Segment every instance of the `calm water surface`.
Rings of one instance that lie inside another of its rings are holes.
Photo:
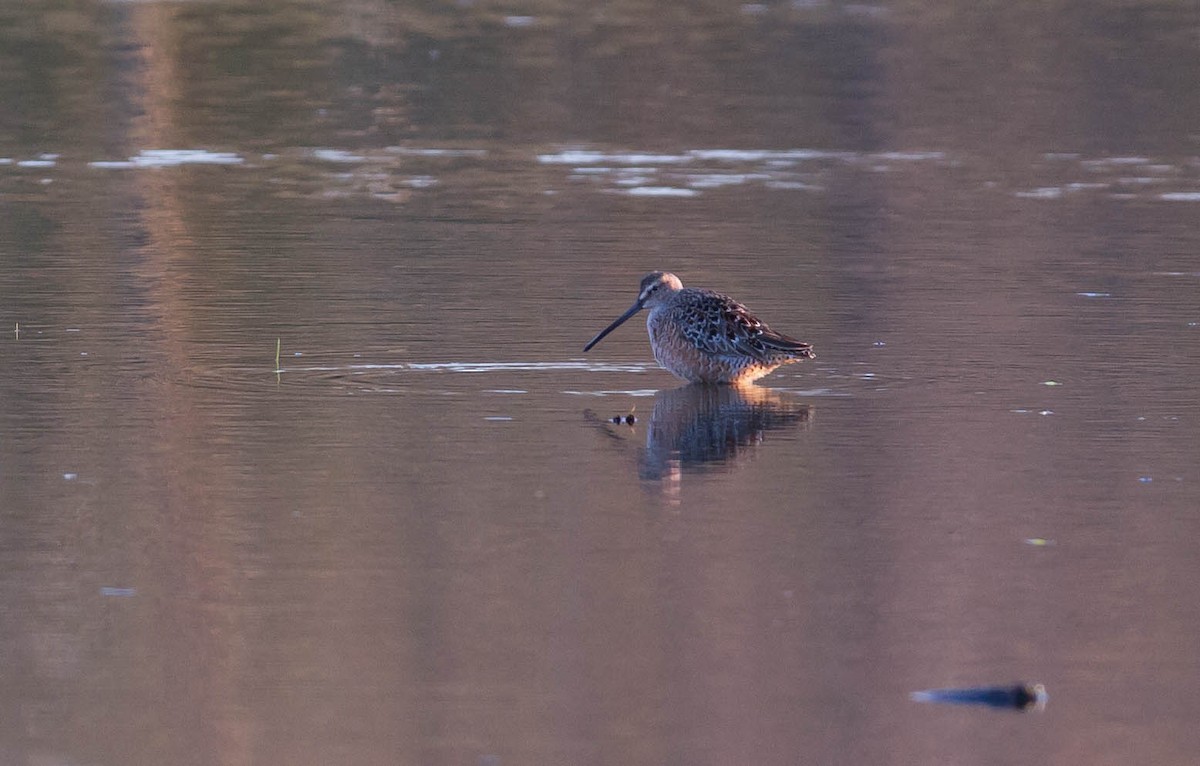
[[[1087,7],[970,8],[948,3],[611,5],[345,2],[29,3],[0,10],[0,643],[0,762],[16,764],[1194,764],[1199,716],[1200,358],[1200,20],[1189,3],[1098,2]],[[750,392],[685,388],[654,364],[640,322],[631,322],[585,356],[581,346],[630,303],[642,273],[659,267],[740,298],[776,329],[815,343],[818,359],[779,371]],[[1041,681],[1051,693],[1045,712],[1027,714],[913,703],[914,689]]]

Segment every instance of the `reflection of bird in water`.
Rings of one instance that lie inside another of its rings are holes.
[[[677,477],[683,471],[732,462],[748,449],[760,444],[767,433],[799,426],[809,422],[812,410],[809,406],[771,389],[754,387],[688,385],[680,388],[657,392],[651,417],[645,422],[646,440],[644,451],[639,456],[639,477],[650,480]],[[595,422],[601,422],[593,415],[588,416]]]
[[[684,287],[678,277],[671,273],[653,272],[642,279],[637,300],[629,309],[593,338],[584,348],[585,353],[611,332],[643,308],[648,308],[647,326],[654,355],[660,365],[676,376],[693,383],[745,384],[764,376],[783,365],[815,357],[811,345],[773,331],[732,298],[709,290]]]
[[[1006,686],[936,689],[914,692],[910,696],[915,701],[954,704],[966,704],[981,705],[996,708],[1007,708],[1021,710],[1033,707],[1039,711],[1045,707],[1048,697],[1045,686],[1040,684],[1018,684]]]

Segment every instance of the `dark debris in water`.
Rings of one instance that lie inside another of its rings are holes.
[[[927,690],[914,692],[910,695],[914,701],[946,704],[977,705],[1000,709],[1023,710],[1032,709],[1043,710],[1048,700],[1048,695],[1044,686],[1040,683],[1034,684],[1020,683],[1015,685],[957,688],[948,688]]]

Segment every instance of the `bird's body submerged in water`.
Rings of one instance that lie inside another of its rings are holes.
[[[643,308],[648,310],[647,327],[654,356],[661,366],[679,378],[696,383],[746,384],[764,376],[783,365],[815,357],[811,345],[774,332],[734,299],[710,290],[684,287],[676,275],[664,272],[652,272],[642,279],[637,300],[629,309],[588,343],[584,351],[589,350],[612,331]]]

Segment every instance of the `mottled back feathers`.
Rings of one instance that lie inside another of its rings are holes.
[[[668,311],[670,320],[677,324],[684,336],[700,350],[720,356],[748,356],[764,364],[777,364],[798,359],[815,357],[811,345],[773,331],[738,302],[728,296],[705,289],[684,288],[675,295],[672,303],[657,310]]]

